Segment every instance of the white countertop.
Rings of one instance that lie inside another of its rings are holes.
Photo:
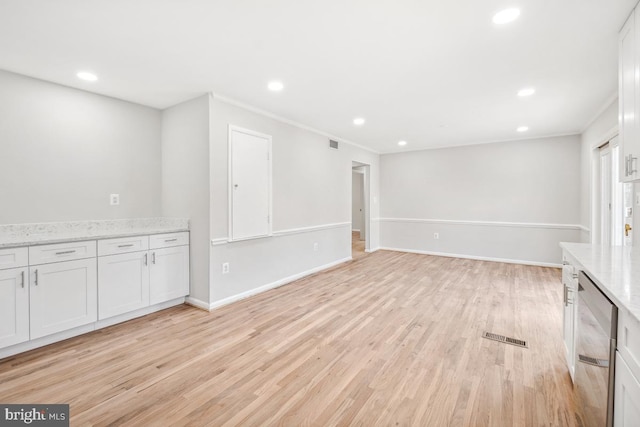
[[[580,264],[578,268],[585,271],[588,276],[594,281],[605,295],[620,309],[625,309],[640,321],[640,248],[626,247],[615,247],[578,243],[563,243],[559,245]]]
[[[0,225],[0,249],[5,248],[28,246],[76,241],[123,237],[150,234],[158,234],[185,231],[189,231],[189,220],[177,218],[139,218],[135,219],[78,221],[48,223],[18,224]]]

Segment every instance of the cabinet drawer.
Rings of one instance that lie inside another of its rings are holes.
[[[153,235],[149,237],[150,241],[150,249],[156,249],[168,247],[187,245],[189,244],[189,232],[181,232],[177,233],[173,233],[165,234]]]
[[[98,255],[101,256],[141,251],[145,251],[149,249],[149,236],[133,236],[133,237],[99,240],[98,243]]]
[[[23,267],[28,265],[28,248],[24,247],[22,248],[16,248],[0,249],[0,269],[7,269],[12,268]]]
[[[618,350],[635,376],[640,378],[640,322],[625,309],[620,308],[619,311],[617,346]]]
[[[62,261],[67,261],[90,258],[96,256],[96,240],[90,241],[73,242],[38,246],[29,247],[29,264],[34,265],[50,263]]]

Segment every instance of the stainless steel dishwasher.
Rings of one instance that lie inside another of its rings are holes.
[[[584,272],[580,272],[579,277],[578,296],[577,355],[575,377],[575,384],[579,422],[586,427],[613,427],[613,408],[615,368],[615,356],[616,346],[618,309],[598,288]]]

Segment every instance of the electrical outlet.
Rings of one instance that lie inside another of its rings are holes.
[[[222,264],[222,274],[228,274],[230,271],[230,266],[228,262]]]
[[[439,240],[439,233],[435,232],[433,237],[435,240]]]
[[[110,194],[110,205],[114,206],[115,205],[119,205],[120,203],[119,194]]]
[[[313,250],[316,251],[318,251],[319,247],[319,245],[316,241],[313,246]]]

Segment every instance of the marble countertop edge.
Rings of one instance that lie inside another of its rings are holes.
[[[22,247],[69,242],[107,239],[145,235],[159,234],[190,231],[189,219],[165,218],[143,218],[139,219],[92,221],[81,221],[48,223],[0,225],[0,249]]]
[[[578,263],[577,268],[584,271],[596,284],[605,295],[620,309],[624,309],[640,322],[640,250],[629,247],[612,247],[583,243],[574,243],[562,242],[559,246]]]

